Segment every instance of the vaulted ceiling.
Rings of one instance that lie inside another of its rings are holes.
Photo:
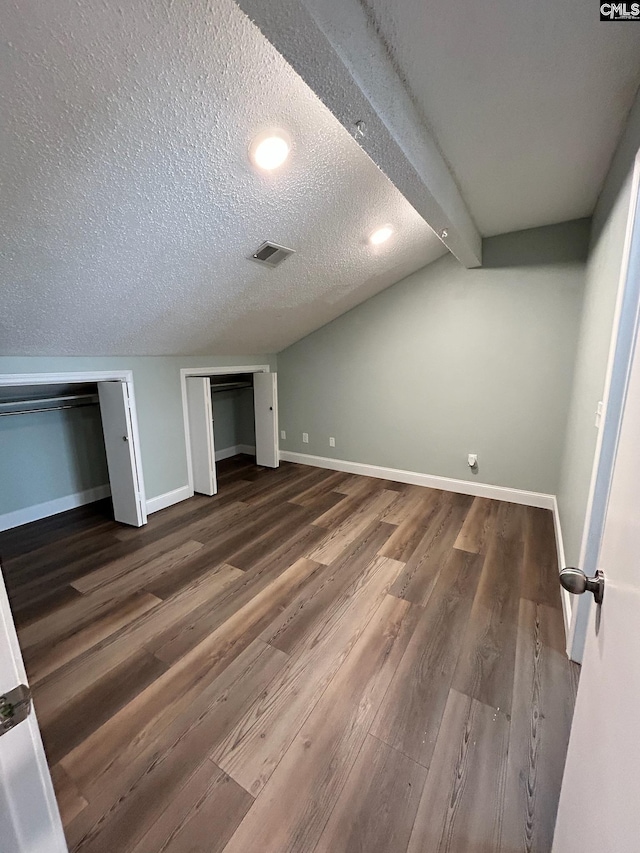
[[[427,121],[445,155],[478,228],[484,236],[590,216],[640,81],[640,24],[600,22],[597,0],[476,0],[470,3],[442,0],[363,0],[419,110]]]
[[[447,251],[429,227],[258,30],[231,0],[179,3],[162,0],[142,0],[124,5],[117,0],[22,0],[16,4],[2,1],[0,176],[2,182],[0,300],[0,351],[5,354],[117,354],[256,353],[277,351]],[[248,148],[255,134],[274,126],[286,128],[293,142],[291,157],[277,173],[259,173],[248,159]],[[272,271],[248,259],[265,239],[296,249],[296,253]],[[394,239],[374,249],[366,242],[371,232],[388,221],[394,224]]]
[[[576,0],[514,4],[512,0],[480,0],[471,7],[439,0],[365,0],[238,0],[255,25],[232,0],[144,0],[124,5],[116,0],[0,0],[3,45],[0,57],[0,354],[227,354],[277,351],[450,250],[470,267],[480,262],[480,233],[491,234],[590,214],[640,77],[640,27],[605,27]],[[285,128],[294,144],[288,162],[274,173],[259,172],[250,162],[247,149],[257,133],[276,127]],[[295,254],[271,271],[248,259],[265,239],[295,248]],[[393,239],[374,248],[366,240],[375,227],[392,223]]]

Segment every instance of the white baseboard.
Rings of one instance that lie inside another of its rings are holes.
[[[161,510],[188,498],[193,497],[194,491],[187,485],[186,485],[147,500],[146,503],[147,514],[151,514]]]
[[[187,485],[147,500],[146,505],[147,513],[151,514],[161,510],[188,498],[193,497],[194,491]],[[218,461],[240,454],[255,455],[255,447],[248,445],[236,445],[215,451],[215,459]]]
[[[233,446],[215,451],[215,460],[220,461],[240,454],[255,455],[256,451],[255,446],[245,445],[242,444]]]
[[[280,451],[280,460],[307,465],[390,480],[481,497],[505,501],[553,510],[555,499],[554,495],[467,481],[403,470],[341,460],[288,451]]]
[[[553,515],[557,554],[558,556],[558,569],[559,571],[566,566],[566,561],[563,540],[558,504],[554,495],[553,506]],[[572,613],[572,598],[570,593],[561,586],[561,597],[565,629],[565,634],[567,646],[567,653],[570,657],[569,643]]]
[[[11,529],[40,519],[55,515],[104,498],[111,494],[110,485],[106,484],[66,496],[0,515],[0,531]]]

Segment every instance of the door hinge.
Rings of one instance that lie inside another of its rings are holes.
[[[8,731],[27,718],[31,710],[31,691],[26,685],[20,684],[12,690],[0,696],[0,736]]]

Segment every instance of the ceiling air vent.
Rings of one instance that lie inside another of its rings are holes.
[[[272,267],[276,267],[289,256],[294,253],[294,250],[269,242],[265,242],[252,254],[251,258],[260,263]]]

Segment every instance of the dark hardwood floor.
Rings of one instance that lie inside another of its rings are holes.
[[[196,497],[153,515],[144,529],[125,528],[108,519],[108,505],[96,504],[0,534],[0,554],[70,849],[84,853],[444,853],[549,853],[577,681],[576,668],[566,660],[552,517],[548,511],[290,464],[276,470],[258,469],[244,456],[219,464],[219,493],[215,498]]]

